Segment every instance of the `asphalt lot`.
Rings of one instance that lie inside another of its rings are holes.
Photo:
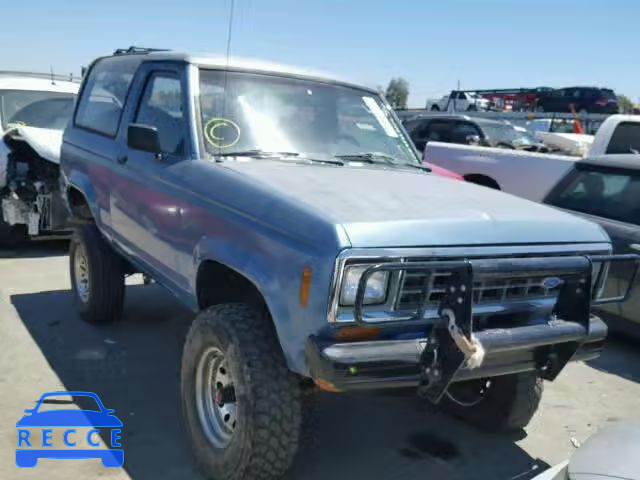
[[[43,478],[54,480],[71,478],[194,479],[201,478],[194,468],[181,422],[178,388],[181,347],[192,316],[159,286],[132,285],[128,287],[124,322],[99,328],[83,324],[72,309],[65,242],[30,244],[16,252],[0,252],[0,450],[0,479]],[[387,393],[347,395],[321,394],[313,429],[307,435],[289,479],[453,479],[526,479],[566,457],[597,428],[621,419],[640,418],[640,343],[613,339],[600,360],[570,365],[555,383],[547,383],[542,407],[526,431],[513,435],[487,435],[437,412],[412,395]],[[18,469],[13,461],[17,437],[15,423],[27,408],[31,408],[43,392],[57,390],[83,390],[96,392],[124,423],[122,442],[126,457],[123,469],[104,469],[98,460],[41,460],[35,469]]]

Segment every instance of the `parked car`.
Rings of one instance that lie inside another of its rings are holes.
[[[0,248],[12,247],[26,238],[65,233],[66,225],[66,211],[59,193],[59,161],[63,130],[71,117],[79,84],[74,82],[44,78],[27,74],[0,72],[0,172]]]
[[[449,144],[438,142],[428,142],[424,151],[424,160],[461,174],[466,180],[497,189],[540,203],[561,178],[565,176],[577,161],[582,161],[580,157],[555,154],[541,154],[536,152],[514,151],[503,149]],[[612,115],[605,120],[594,137],[586,157],[615,158],[614,153],[627,153],[639,150],[637,128],[640,123],[639,117],[626,115]]]
[[[606,334],[606,324],[589,313],[589,305],[605,299],[592,296],[592,274],[611,260],[609,239],[599,226],[555,209],[428,173],[391,108],[377,91],[307,71],[254,61],[134,49],[96,60],[87,70],[73,119],[65,131],[62,152],[63,183],[69,210],[79,226],[70,245],[70,270],[74,301],[83,320],[97,325],[112,322],[122,317],[125,273],[142,271],[163,285],[197,314],[186,337],[181,366],[181,391],[183,414],[197,462],[208,476],[218,479],[278,478],[291,464],[300,438],[303,392],[315,385],[330,392],[412,386],[428,400],[469,421],[488,429],[520,429],[531,420],[542,396],[542,379],[554,380],[569,360],[597,357]]]
[[[452,91],[451,94],[444,95],[440,99],[433,101],[427,101],[426,108],[427,110],[436,111],[447,111],[451,109],[454,111],[475,111],[488,110],[491,104],[491,101],[478,95],[474,92],[456,91]]]
[[[504,121],[476,118],[465,115],[450,115],[438,114],[436,115],[423,115],[407,120],[404,124],[416,148],[421,152],[429,141],[485,146],[532,151],[546,152],[550,149],[537,140],[523,128],[519,128]]]
[[[605,229],[612,241],[614,252],[619,254],[636,253],[640,251],[640,164],[637,153],[619,153],[590,158],[574,163],[571,169],[544,199],[544,203],[568,210],[597,223]],[[640,283],[628,284],[633,280],[629,266],[612,264],[610,267],[609,280],[605,286],[607,295],[616,295],[632,287],[630,300],[622,304],[600,306],[599,312],[607,321],[609,326],[640,337]],[[634,124],[636,148],[640,149],[640,124]]]
[[[461,175],[436,165],[431,164],[427,162],[421,163],[432,171],[431,172],[435,175],[441,176],[461,181],[465,180]]]
[[[626,419],[607,425],[594,434],[572,454],[570,459],[552,467],[530,480],[640,480],[640,459],[637,454],[640,449],[640,422],[630,419]]]
[[[607,88],[589,87],[567,87],[540,94],[537,100],[536,110],[542,112],[560,112],[567,113],[571,111],[571,105],[573,105],[577,113],[598,113],[615,114],[619,112],[617,98],[613,90]]]

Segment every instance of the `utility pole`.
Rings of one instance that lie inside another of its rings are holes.
[[[457,83],[457,90],[460,90],[460,80],[458,80]]]

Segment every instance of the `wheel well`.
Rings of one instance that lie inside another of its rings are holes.
[[[465,181],[501,191],[499,184],[492,178],[488,176],[481,174],[468,174],[464,176]]]
[[[69,208],[74,219],[80,220],[91,221],[93,218],[89,205],[83,193],[75,187],[69,187],[67,191],[67,197]]]
[[[237,302],[249,303],[261,307],[266,307],[266,303],[261,293],[253,283],[245,277],[236,271],[218,262],[207,260],[200,265],[196,279],[196,289],[199,308],[203,309],[213,305],[224,303]]]

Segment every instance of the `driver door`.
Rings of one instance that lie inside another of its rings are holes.
[[[130,97],[137,100],[128,106],[124,135],[124,148],[117,160],[120,167],[120,175],[127,180],[114,187],[110,197],[113,228],[124,247],[132,251],[134,258],[140,259],[152,274],[181,288],[187,287],[186,278],[180,274],[178,255],[186,246],[180,233],[182,225],[182,214],[187,206],[181,203],[180,177],[177,172],[184,162],[188,162],[191,154],[187,124],[186,79],[179,67],[171,68],[149,64],[142,69],[137,78]],[[157,130],[162,151],[159,155],[129,147],[126,142],[127,133],[126,128],[131,124],[141,124],[153,127]]]

